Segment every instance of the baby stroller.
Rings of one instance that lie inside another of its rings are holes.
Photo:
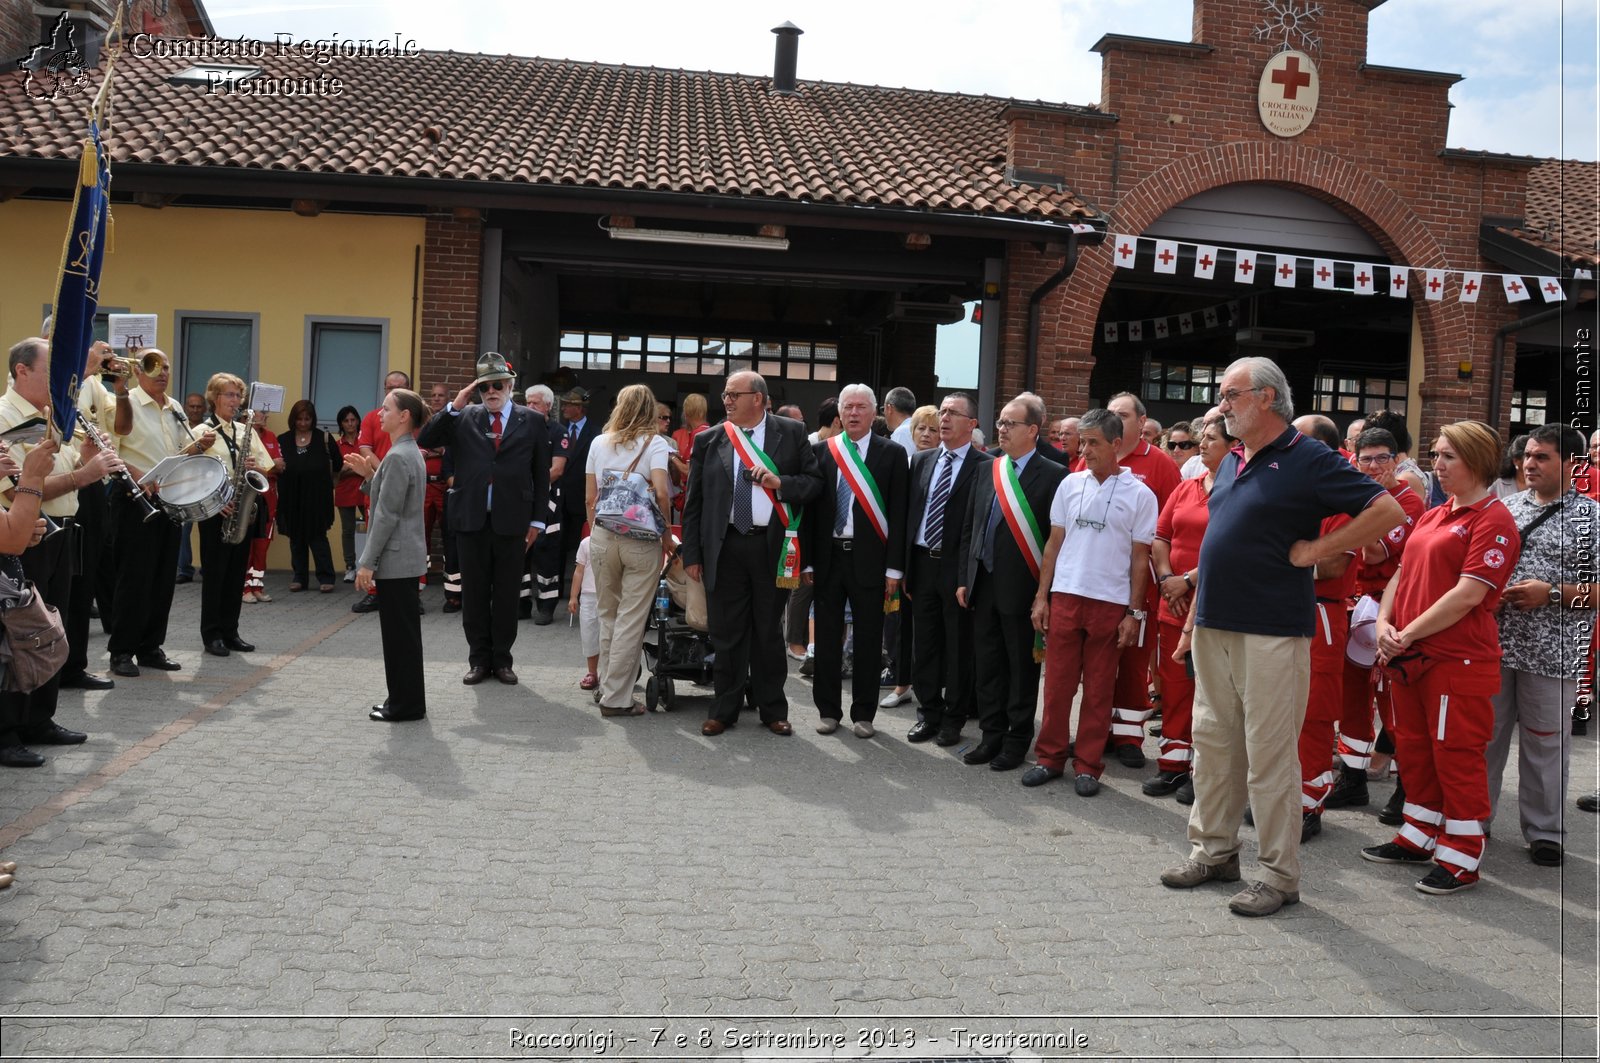
[[[665,597],[659,592],[650,612],[649,627],[643,649],[645,670],[648,674],[645,689],[645,705],[648,711],[656,712],[659,706],[669,712],[676,708],[679,681],[709,688],[712,682],[713,655],[707,630],[705,589],[702,584],[689,578],[681,562],[681,547],[669,560],[663,571],[660,586],[666,589]]]

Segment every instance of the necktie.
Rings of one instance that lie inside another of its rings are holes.
[[[951,489],[954,452],[945,451],[933,492],[928,501],[925,540],[928,547],[934,549],[942,548],[946,505]]]
[[[496,412],[491,414],[491,434],[494,447],[497,451],[501,441],[502,428],[500,413]]]
[[[742,534],[750,532],[753,527],[753,486],[743,466],[735,455],[736,478],[733,505],[733,520],[735,528]]]
[[[834,526],[834,537],[839,538],[844,537],[847,521],[850,515],[853,498],[853,494],[842,469],[836,470],[836,512]]]
[[[577,440],[578,434],[578,424],[574,422],[569,424],[568,431],[568,439],[574,442]]]

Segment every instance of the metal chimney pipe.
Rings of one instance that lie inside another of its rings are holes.
[[[793,94],[796,90],[796,77],[798,38],[804,31],[787,21],[770,31],[778,36],[776,44],[773,83],[774,91],[784,94]]]

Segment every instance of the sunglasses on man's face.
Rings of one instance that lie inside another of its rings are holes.
[[[496,391],[506,390],[507,382],[503,380],[495,380],[493,381],[485,381],[478,386],[482,389]]]

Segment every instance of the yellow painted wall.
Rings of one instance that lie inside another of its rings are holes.
[[[415,251],[425,240],[422,218],[332,214],[306,218],[284,211],[167,207],[162,210],[118,203],[114,208],[113,246],[108,248],[102,271],[100,305],[159,315],[159,345],[182,368],[175,333],[175,311],[259,313],[257,380],[285,386],[285,408],[303,396],[307,316],[388,318],[387,368],[404,368],[413,373],[418,325],[412,306]],[[0,348],[39,331],[41,308],[52,302],[69,211],[67,203],[14,200],[0,203]],[[288,568],[287,544],[281,536],[273,544],[269,565]],[[281,412],[268,421],[274,433],[287,428]],[[337,566],[340,562],[337,521],[331,536]]]

